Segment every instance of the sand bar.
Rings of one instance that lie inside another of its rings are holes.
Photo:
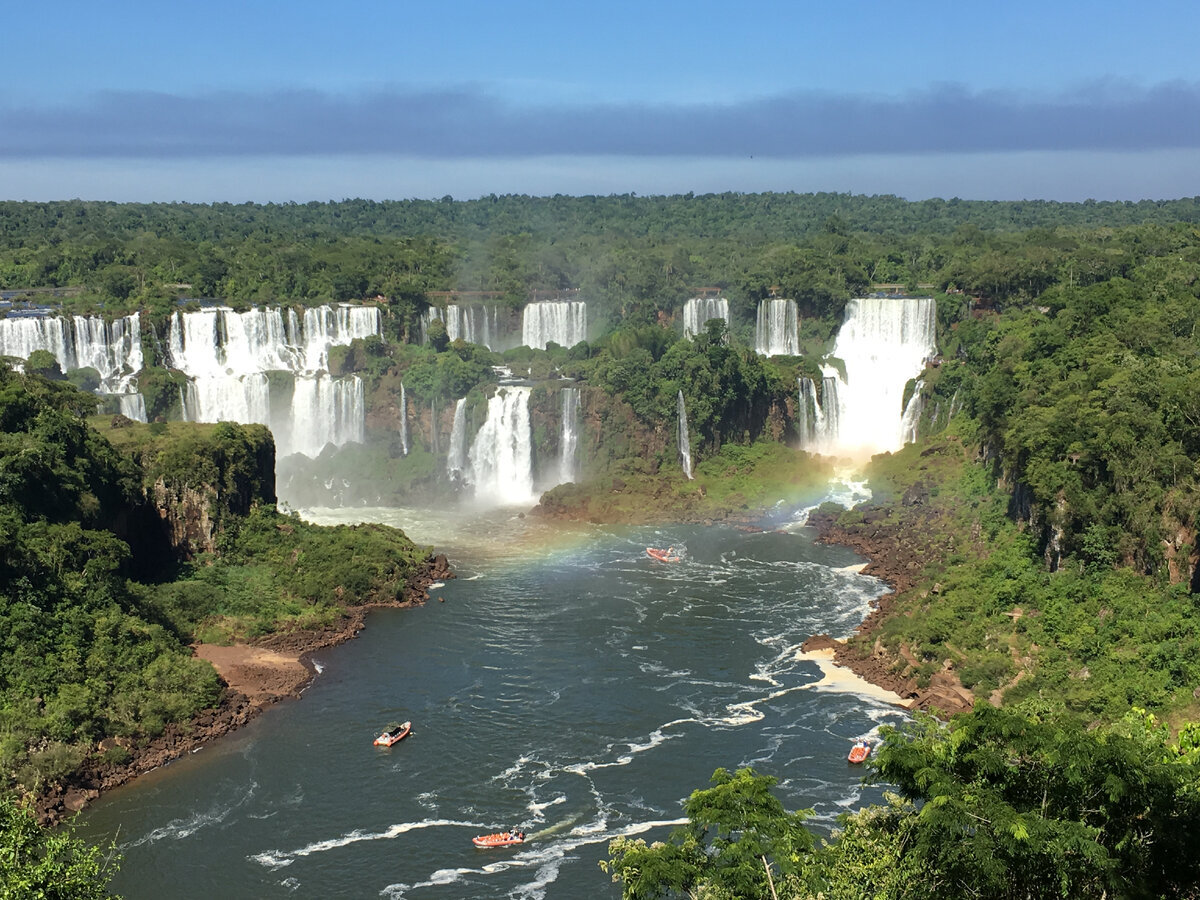
[[[856,694],[909,709],[910,703],[899,695],[876,685],[862,678],[849,669],[836,664],[834,660],[834,650],[829,648],[798,653],[797,658],[804,661],[810,661],[818,665],[822,673],[822,679],[808,686],[813,689]]]

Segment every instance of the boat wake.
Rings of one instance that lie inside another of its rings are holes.
[[[395,824],[382,831],[376,832],[353,831],[336,838],[315,842],[292,851],[272,850],[250,855],[249,859],[271,870],[290,866],[298,859],[367,841],[393,840],[411,832],[432,828],[446,827],[480,829],[488,827],[480,822],[439,819]]]

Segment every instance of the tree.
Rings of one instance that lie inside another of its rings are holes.
[[[54,381],[64,380],[64,374],[57,359],[46,349],[36,349],[31,352],[24,366],[26,372],[38,375]]]
[[[429,344],[439,353],[444,352],[447,348],[449,344],[449,338],[447,330],[441,317],[436,317],[431,319],[427,327],[427,339]]]
[[[646,844],[644,840],[615,839],[609,846],[610,859],[600,866],[621,884],[625,900],[650,900],[681,895],[695,896],[706,890],[741,900],[778,897],[775,870],[784,875],[795,873],[812,846],[812,837],[802,824],[812,810],[789,813],[770,790],[778,781],[746,767],[731,775],[724,767],[716,770],[712,777],[713,788],[694,791],[684,806],[690,823],[674,832],[669,843]]]
[[[1200,863],[1191,849],[1200,841],[1200,797],[1196,796],[1197,766],[1186,748],[1170,749],[1166,729],[1137,710],[1116,724],[1089,729],[1075,719],[1034,709],[996,709],[981,700],[973,713],[944,724],[925,718],[909,732],[887,731],[872,780],[895,784],[906,799],[923,803],[907,831],[906,864],[925,876],[908,881],[906,897],[1112,897],[1135,898],[1194,897],[1200,882]]]
[[[88,845],[74,836],[69,828],[56,833],[38,825],[32,813],[9,798],[0,797],[0,896],[5,900],[96,900],[113,897],[106,886],[119,867],[119,858],[110,851],[106,854],[98,847]]]

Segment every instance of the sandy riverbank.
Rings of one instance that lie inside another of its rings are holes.
[[[847,693],[870,698],[909,709],[913,706],[912,700],[903,698],[899,694],[873,683],[858,675],[850,669],[838,664],[835,658],[835,652],[833,648],[810,650],[797,653],[798,659],[815,663],[822,671],[822,679],[810,685],[810,689]]]
[[[917,589],[928,548],[921,540],[936,532],[936,525],[914,512],[902,521],[886,521],[886,513],[868,510],[863,516],[871,519],[860,526],[848,529],[839,526],[834,515],[816,511],[809,517],[809,524],[817,529],[819,542],[847,546],[871,561],[854,569],[884,581],[891,589],[873,602],[871,611],[848,641],[837,640],[827,635],[813,635],[801,648],[808,653],[819,652],[831,656],[831,665],[852,673],[857,680],[898,696],[905,706],[947,716],[970,709],[975,699],[971,691],[964,687],[953,669],[945,667],[924,679],[919,678],[913,661],[904,656],[898,657],[883,646],[878,636],[884,622],[892,613],[898,594]]]
[[[306,665],[300,652],[281,652],[257,646],[243,645],[224,646],[209,644],[193,645],[195,655],[210,662],[231,691],[243,694],[255,708],[267,705],[285,697],[298,695],[311,679],[313,672],[310,665]]]
[[[443,555],[430,556],[420,571],[410,579],[401,600],[346,608],[331,626],[320,630],[277,633],[250,644],[226,646],[198,644],[191,647],[196,656],[209,661],[227,686],[218,707],[201,711],[190,723],[169,723],[160,735],[140,745],[117,738],[107,738],[74,774],[61,782],[46,786],[35,802],[34,809],[41,823],[54,824],[80,810],[101,794],[184,755],[247,724],[269,706],[281,700],[298,696],[316,672],[307,659],[312,652],[348,641],[362,630],[367,613],[380,608],[403,608],[426,603],[430,585],[455,577]],[[124,762],[106,762],[104,752],[120,747],[129,755]]]

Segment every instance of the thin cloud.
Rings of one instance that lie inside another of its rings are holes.
[[[390,90],[351,96],[311,91],[263,93],[227,92],[185,96],[150,92],[103,92],[74,107],[0,109],[0,158],[187,158],[385,154],[434,159],[511,159],[553,155],[720,158],[751,157],[794,159],[862,154],[967,153],[1030,151],[1141,151],[1200,147],[1200,83],[1172,82],[1139,89],[1100,83],[1059,95],[1038,97],[944,85],[901,97],[803,93],[733,103],[680,105],[644,103],[522,107],[473,88],[427,91]]]

